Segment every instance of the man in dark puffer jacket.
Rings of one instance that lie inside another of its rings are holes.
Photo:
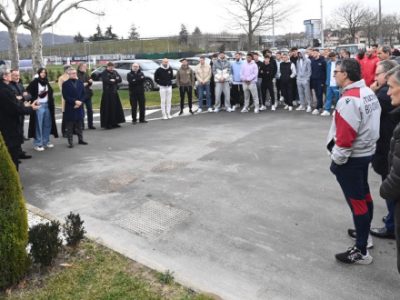
[[[388,160],[389,164],[389,173],[387,177],[380,187],[380,194],[383,199],[391,199],[396,202],[394,215],[395,223],[395,232],[397,244],[397,267],[400,274],[400,207],[399,203],[400,199],[400,124],[399,122],[394,131],[390,144],[390,148]],[[392,112],[393,117],[398,121],[400,121],[400,66],[389,71],[387,75],[389,88],[388,93],[392,100],[392,105],[397,106]]]

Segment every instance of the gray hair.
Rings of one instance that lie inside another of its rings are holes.
[[[7,75],[12,72],[10,70],[8,67],[4,66],[3,66],[1,67],[0,68],[0,80],[3,80],[3,76]]]
[[[386,78],[388,79],[393,76],[394,80],[396,81],[399,86],[400,84],[400,66],[396,66],[396,67],[392,69],[388,72],[387,71]]]
[[[361,69],[360,65],[357,60],[356,60],[352,58],[347,58],[337,62],[336,66],[340,66],[340,70],[347,73],[347,77],[348,77],[350,81],[355,82],[361,80]]]
[[[382,72],[386,73],[397,66],[398,66],[398,63],[396,61],[392,60],[384,60],[386,61],[381,61],[378,63],[378,67],[381,67],[382,71]]]

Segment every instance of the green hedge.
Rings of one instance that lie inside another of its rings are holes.
[[[29,261],[26,249],[28,242],[28,231],[27,212],[18,173],[12,161],[7,148],[0,133],[0,291],[17,283],[23,278],[27,271],[29,265]]]

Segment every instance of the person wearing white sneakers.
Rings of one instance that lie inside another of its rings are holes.
[[[311,67],[311,61],[307,58],[305,54],[305,50],[299,50],[298,54],[297,67],[297,87],[299,95],[300,102],[300,106],[295,110],[302,111],[306,110],[306,105],[311,111],[311,91],[310,87]]]
[[[33,113],[30,117],[28,137],[30,138],[34,138],[34,149],[39,152],[43,151],[47,148],[53,148],[54,146],[50,141],[50,137],[51,133],[55,138],[58,138],[58,133],[55,118],[55,106],[52,86],[50,84],[47,75],[47,70],[44,68],[39,68],[38,73],[38,77],[31,82],[27,88],[27,92],[31,95],[31,103],[36,101],[40,104],[40,108]]]
[[[338,88],[334,74],[334,72],[336,65],[336,60],[337,60],[335,52],[330,52],[328,56],[329,60],[327,63],[327,74],[326,79],[327,77],[326,83],[327,89],[326,96],[326,100],[324,110],[325,111],[321,113],[321,116],[331,116],[330,111],[332,106],[333,98],[335,98],[336,102],[339,98],[339,88]]]
[[[212,67],[212,71],[214,75],[215,85],[215,100],[214,113],[218,113],[221,107],[221,96],[223,92],[224,94],[225,107],[227,112],[232,112],[230,101],[230,85],[229,83],[231,75],[231,65],[229,61],[225,58],[225,54],[222,50],[219,54],[218,60],[214,62]]]
[[[162,118],[163,120],[172,119],[171,112],[172,87],[173,71],[171,67],[170,67],[168,59],[165,57],[162,61],[162,63],[155,73],[154,76],[156,82],[159,86],[161,102]]]
[[[267,91],[268,91],[271,101],[271,105],[274,109],[275,107],[275,96],[273,86],[273,78],[275,77],[276,73],[276,67],[275,62],[271,62],[270,56],[266,54],[264,61],[259,71],[260,74],[262,79],[261,87],[262,101],[262,106],[260,107],[260,111],[262,111],[266,110]]]
[[[278,106],[279,102],[279,101],[283,101],[283,97],[281,95],[281,86],[280,79],[281,75],[280,70],[281,56],[282,54],[279,50],[276,54],[275,59],[276,67],[275,84],[277,93],[276,98],[275,106],[273,106],[272,105],[271,110],[275,111]]]
[[[231,97],[231,100],[232,108],[235,112],[237,105],[238,107],[243,106],[243,97],[244,99],[243,88],[242,83],[240,77],[240,73],[243,63],[244,63],[242,59],[240,51],[235,54],[235,61],[231,62],[232,72]]]
[[[205,60],[205,56],[201,56],[200,58],[200,62],[196,67],[195,75],[197,80],[197,84],[198,104],[199,107],[197,111],[199,113],[203,112],[202,111],[203,104],[204,98],[204,92],[205,94],[206,100],[209,113],[210,112],[212,112],[211,96],[210,89],[210,82],[212,73],[211,72],[211,68],[209,64],[206,64]]]
[[[319,115],[323,107],[323,93],[324,85],[326,81],[326,62],[324,57],[322,57],[318,49],[316,47],[313,51],[313,57],[311,61],[311,65],[312,71],[310,83],[312,88],[315,92],[317,100],[317,107],[313,110],[312,115]]]
[[[248,53],[246,57],[246,61],[243,65],[241,69],[241,80],[243,83],[243,88],[245,100],[244,106],[241,112],[245,113],[249,111],[250,97],[250,93],[252,96],[255,108],[253,113],[259,113],[259,101],[257,87],[258,74],[259,70],[257,64],[254,62],[252,53]]]
[[[280,69],[281,75],[280,79],[281,85],[281,90],[286,106],[283,108],[292,111],[293,109],[293,89],[292,85],[294,80],[292,79],[296,77],[296,68],[294,64],[290,61],[287,53],[282,54],[282,61],[280,64]]]

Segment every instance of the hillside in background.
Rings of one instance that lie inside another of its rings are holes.
[[[0,31],[0,51],[8,50],[9,44],[9,40],[8,33],[5,31]],[[74,36],[70,36],[56,35],[55,33],[54,38],[54,43],[55,45],[72,43],[74,42],[73,37]],[[18,35],[18,40],[22,48],[24,48],[30,45],[31,45],[31,38],[30,34],[24,34],[22,33]],[[43,42],[44,46],[49,46],[53,45],[53,34],[51,33],[44,33],[43,36]]]

